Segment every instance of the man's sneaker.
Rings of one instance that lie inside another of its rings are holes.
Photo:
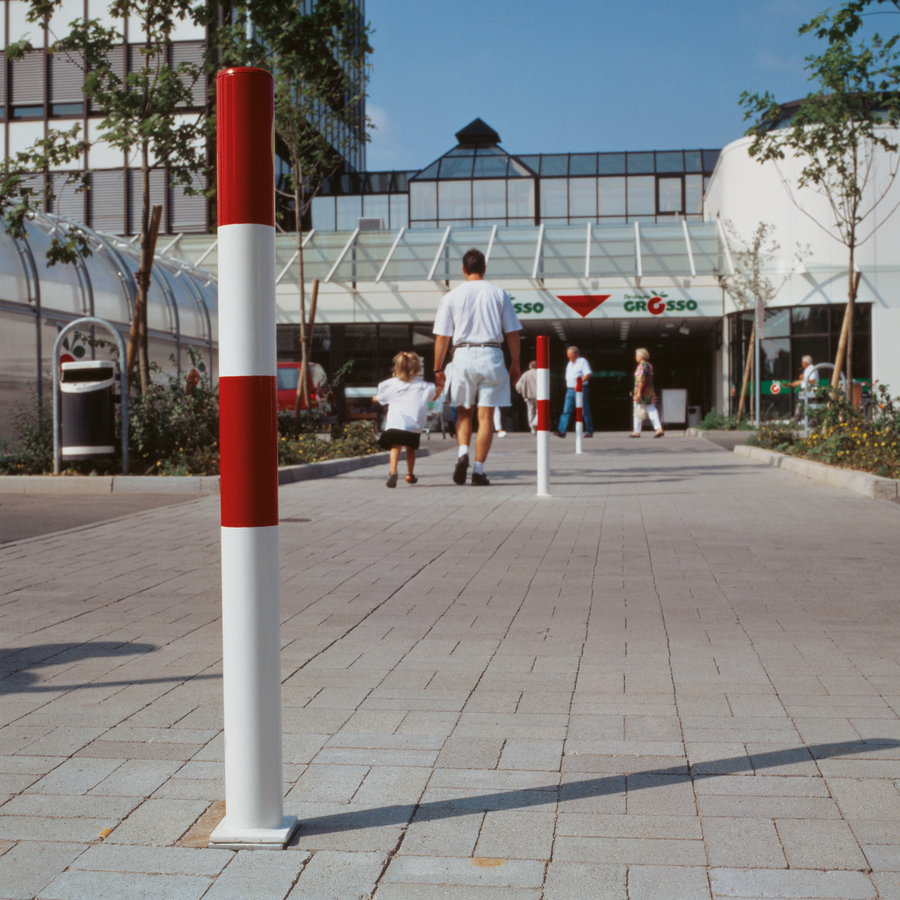
[[[554,433],[557,437],[562,438],[564,439],[566,436],[565,432],[559,431],[554,432]]]
[[[471,479],[471,484],[475,486],[485,486],[491,484],[485,473],[473,472]]]
[[[460,485],[464,485],[466,481],[467,471],[469,464],[469,458],[468,454],[464,454],[457,459],[452,478],[455,484]]]

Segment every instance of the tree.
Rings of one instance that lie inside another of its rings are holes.
[[[45,137],[37,141],[28,148],[0,161],[0,211],[6,231],[17,239],[23,238],[26,230],[26,222],[34,213],[52,205],[59,192],[71,186],[78,193],[86,188],[86,176],[83,172],[65,171],[62,184],[54,183],[52,173],[79,159],[86,149],[86,142],[79,139],[80,126],[76,126],[67,130],[49,129]],[[90,249],[85,232],[78,228],[55,230],[47,251],[48,265],[60,262],[73,262],[79,256],[90,255]]]
[[[180,23],[204,24],[212,10],[194,0],[107,0],[107,23],[99,20],[76,19],[68,25],[68,33],[52,41],[49,52],[65,54],[84,70],[84,95],[94,111],[102,115],[97,131],[99,139],[122,151],[129,163],[136,155],[141,184],[140,267],[136,274],[137,290],[127,365],[133,367],[138,336],[140,340],[140,372],[141,392],[146,393],[150,382],[146,313],[156,237],[152,226],[151,171],[165,166],[172,184],[181,186],[187,193],[197,193],[196,176],[205,169],[209,119],[207,112],[189,113],[195,105],[194,88],[208,69],[206,62],[183,61],[172,66],[170,55],[173,32]],[[47,28],[60,0],[29,0],[28,20]],[[15,55],[34,49],[27,39],[7,48]],[[129,22],[129,45],[138,47],[137,52],[128,53],[121,25]],[[32,172],[39,168],[37,155],[22,164],[33,163]]]
[[[729,247],[734,271],[725,273],[717,272],[720,282],[737,307],[742,310],[765,308],[777,295],[790,273],[784,274],[779,281],[773,282],[765,273],[768,269],[767,260],[775,256],[781,245],[770,238],[775,226],[763,222],[759,223],[748,241],[743,240],[731,222],[726,220],[723,224],[728,236],[735,242]],[[736,420],[741,421],[750,373],[752,351],[748,351],[745,363]],[[748,347],[753,348],[756,340],[757,316],[754,315]],[[795,258],[800,258],[805,251],[798,247]]]
[[[897,35],[886,39],[875,33],[865,42],[855,42],[864,8],[873,4],[873,0],[849,0],[835,12],[827,11],[801,27],[800,33],[813,33],[827,44],[821,54],[808,56],[806,68],[818,88],[790,109],[777,102],[771,94],[742,93],[740,101],[747,119],[755,122],[747,132],[753,139],[748,152],[760,162],[780,162],[789,154],[803,161],[797,188],[812,188],[827,200],[831,221],[818,221],[803,207],[794,191],[790,191],[792,201],[819,226],[848,249],[848,298],[834,367],[833,386],[838,387],[845,362],[848,397],[852,390],[852,325],[860,275],[856,266],[856,249],[873,235],[879,224],[897,208],[888,209],[878,222],[872,222],[873,214],[891,202],[891,190],[897,174],[897,147],[888,130],[900,124],[900,56],[895,48]],[[889,160],[889,171],[875,182],[875,155]]]
[[[244,6],[235,9],[230,27],[219,30],[218,39],[225,64],[257,65],[271,70],[275,79],[275,127],[278,151],[288,166],[277,186],[280,199],[277,225],[281,230],[296,229],[299,286],[301,368],[296,409],[299,413],[302,396],[310,409],[307,374],[314,321],[314,301],[307,314],[303,257],[303,225],[313,198],[320,190],[325,179],[342,171],[344,151],[355,142],[368,140],[367,125],[360,112],[365,94],[364,59],[371,50],[368,25],[361,22],[359,4],[351,0],[319,0],[308,13],[299,11],[296,0],[251,0]]]

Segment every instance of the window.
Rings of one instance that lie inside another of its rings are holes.
[[[599,216],[604,217],[613,216],[623,218],[626,214],[625,189],[625,177],[607,177],[598,179],[599,197]]]
[[[471,219],[472,213],[472,182],[468,180],[462,181],[438,181],[438,218],[440,222],[448,222],[449,220],[464,221]]]
[[[597,212],[597,178],[571,178],[568,183],[569,187],[569,217],[586,217],[592,219],[596,218]]]
[[[679,177],[660,177],[658,180],[658,212],[661,214],[678,214],[683,211],[682,200],[682,179]]]
[[[567,180],[560,178],[542,178],[540,182],[541,217],[568,217]]]
[[[434,222],[437,217],[437,182],[411,182],[410,187],[409,201],[410,205],[410,223],[428,221]]]
[[[479,180],[473,183],[473,214],[475,219],[489,219],[505,221],[507,217],[506,200],[506,180]]]
[[[651,177],[627,177],[627,213],[629,217],[651,215],[656,213],[655,200],[655,179]]]

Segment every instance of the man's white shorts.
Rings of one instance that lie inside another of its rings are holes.
[[[454,350],[453,361],[445,368],[449,384],[448,393],[448,401],[453,406],[471,407],[476,404],[481,407],[505,407],[511,405],[510,386],[508,373],[505,367],[502,349],[491,347],[459,347]]]

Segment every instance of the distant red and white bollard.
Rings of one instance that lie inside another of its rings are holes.
[[[550,472],[549,457],[550,409],[549,399],[550,395],[549,360],[549,338],[545,334],[536,338],[536,352],[537,372],[536,383],[537,405],[537,496],[550,496],[549,491]]]
[[[575,399],[575,453],[579,454],[583,453],[583,437],[584,431],[583,408],[583,379],[579,375],[576,380]]]
[[[210,846],[271,849],[284,848],[297,826],[296,819],[283,816],[278,530],[274,185],[274,91],[271,73],[258,68],[229,68],[217,74],[218,259],[221,544],[226,816],[211,835]]]

